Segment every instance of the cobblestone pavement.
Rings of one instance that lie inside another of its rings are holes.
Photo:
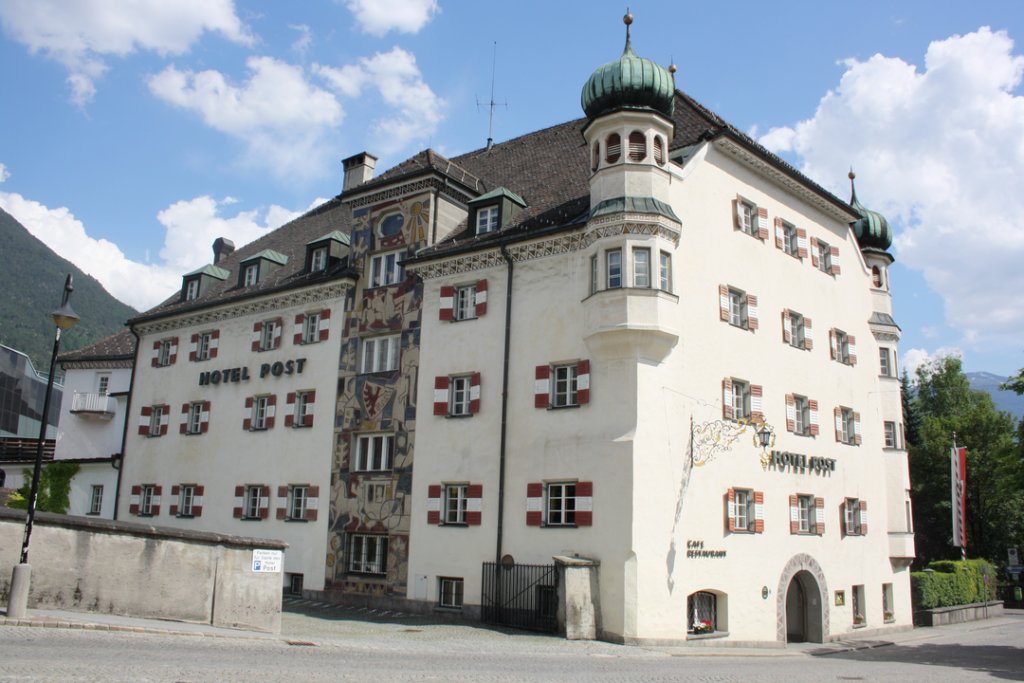
[[[830,647],[828,656],[815,656],[813,647],[756,653],[695,653],[692,649],[623,647],[599,642],[572,642],[548,636],[455,623],[439,623],[433,617],[340,608],[293,601],[286,606],[281,638],[213,637],[197,633],[192,636],[0,626],[0,683],[44,682],[138,682],[199,683],[283,681],[397,681],[599,681],[831,682],[845,680],[920,682],[1024,681],[1024,615],[986,622],[915,631],[902,642],[859,650]]]

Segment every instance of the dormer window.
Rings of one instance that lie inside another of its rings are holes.
[[[186,287],[186,293],[185,300],[188,301],[194,300],[198,298],[199,286],[199,279],[188,280]]]
[[[629,157],[631,161],[636,162],[642,161],[647,157],[646,142],[646,136],[641,131],[633,131],[629,137]]]
[[[484,234],[498,229],[498,219],[499,209],[496,205],[491,207],[478,209],[477,218],[477,234]]]
[[[258,274],[259,270],[258,265],[254,265],[246,266],[244,278],[244,286],[248,287],[256,284],[258,279]]]
[[[182,282],[181,301],[193,301],[203,296],[213,287],[219,284],[228,278],[232,272],[211,264],[209,264],[197,270],[184,274]]]
[[[266,249],[242,261],[239,282],[239,287],[248,287],[258,284],[261,280],[266,280],[276,271],[288,263],[288,257],[274,250]]]
[[[350,256],[350,237],[346,234],[339,231],[334,231],[306,244],[305,259],[307,273],[317,273],[325,271],[329,267],[334,267],[345,259]]]
[[[616,133],[612,133],[608,138],[606,144],[606,160],[608,164],[615,163],[621,157],[621,139],[620,135]]]
[[[310,272],[317,272],[325,269],[327,262],[327,247],[322,247],[313,250],[311,259]]]

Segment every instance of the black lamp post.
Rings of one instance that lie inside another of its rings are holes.
[[[69,300],[73,290],[71,273],[65,283],[61,307],[51,314],[56,326],[56,330],[41,420],[40,434],[37,449],[24,537],[20,560],[20,564],[15,567],[10,589],[10,596],[7,614],[8,618],[19,618],[23,616],[29,592],[31,567],[28,563],[28,556],[37,502],[50,404],[54,379],[55,365],[60,343],[61,330],[70,328],[80,319],[70,307]]]

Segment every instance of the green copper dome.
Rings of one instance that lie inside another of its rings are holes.
[[[852,207],[861,217],[852,226],[859,245],[861,249],[872,248],[887,251],[892,243],[892,232],[886,219],[881,214],[868,210],[857,199],[853,182],[855,175],[851,170],[849,177],[851,181],[851,191],[852,195],[850,203]]]
[[[671,119],[674,107],[674,80],[669,71],[647,59],[638,58],[632,47],[629,34],[629,25],[632,21],[632,15],[627,15],[625,19],[627,26],[627,37],[623,55],[617,60],[599,67],[584,86],[581,97],[581,104],[588,119],[592,120],[605,113],[621,107],[643,107],[652,109]]]

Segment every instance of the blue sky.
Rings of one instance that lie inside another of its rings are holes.
[[[499,141],[581,116],[579,91],[592,70],[622,53],[624,4],[600,1],[495,3],[446,0],[309,0],[287,3],[253,0],[134,0],[0,0],[0,90],[6,94],[0,113],[0,204],[47,244],[99,279],[116,296],[140,309],[155,305],[180,284],[180,275],[209,261],[213,238],[224,235],[244,244],[341,190],[341,159],[365,150],[379,156],[378,170],[386,168],[428,146],[454,156],[486,144],[489,116],[476,103],[490,98],[492,57],[497,42],[495,99],[509,104],[497,110],[493,137]],[[1024,364],[1024,196],[1024,97],[1022,93],[1024,18],[1021,2],[695,3],[632,2],[634,46],[639,54],[665,65],[676,61],[676,85],[846,199],[848,166],[858,170],[858,196],[868,207],[884,212],[897,232],[892,276],[895,316],[905,333],[900,348],[911,364],[941,350],[962,349],[966,368],[1010,375]]]

